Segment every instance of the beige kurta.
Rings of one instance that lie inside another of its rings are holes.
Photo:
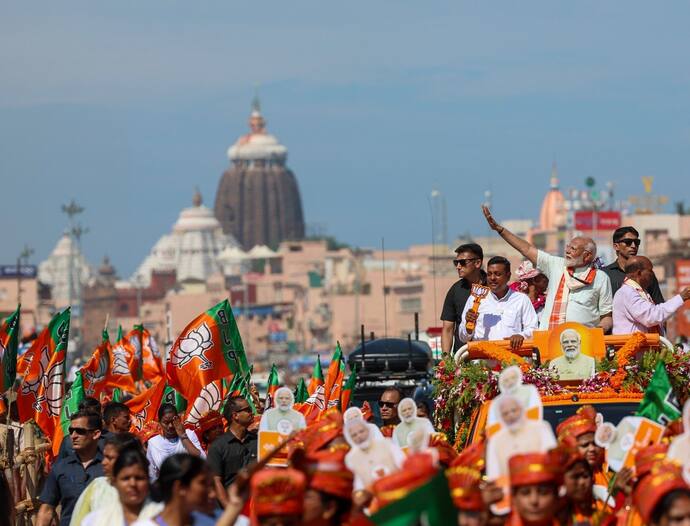
[[[508,462],[512,455],[535,452],[544,452],[556,446],[556,440],[550,425],[543,421],[524,420],[523,424],[515,431],[504,427],[488,440],[486,458],[486,472],[489,480],[495,480],[501,476],[509,476]]]
[[[555,370],[559,375],[559,380],[573,380],[589,378],[595,374],[595,358],[582,354],[572,361],[568,361],[563,355],[551,361],[550,368]]]
[[[345,463],[348,468],[353,474],[355,478],[353,489],[360,489],[368,487],[375,481],[384,476],[397,472],[400,468],[404,460],[404,453],[388,439],[379,439],[372,442],[368,450],[365,451],[358,447],[354,447],[349,451],[345,457]]]

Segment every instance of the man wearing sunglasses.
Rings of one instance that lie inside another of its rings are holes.
[[[473,243],[459,245],[455,250],[455,258],[451,261],[458,274],[459,280],[451,286],[444,301],[441,318],[443,324],[441,337],[442,349],[444,354],[457,350],[461,344],[457,331],[463,320],[462,314],[471,292],[472,285],[477,283],[486,284],[486,273],[482,270],[483,256],[483,251],[480,245]]]
[[[75,504],[80,494],[94,478],[104,476],[103,468],[101,463],[103,458],[98,446],[98,441],[101,434],[101,420],[100,415],[84,411],[78,411],[71,416],[69,430],[69,436],[72,442],[72,451],[64,458],[58,460],[53,466],[47,478],[39,499],[41,503],[37,517],[36,526],[46,526],[50,525],[57,506],[61,504],[61,511],[59,519],[60,526],[65,526],[69,525]]]
[[[241,396],[236,396],[227,400],[223,411],[223,415],[228,425],[228,431],[217,438],[210,446],[208,452],[208,463],[213,474],[214,486],[221,504],[225,507],[228,502],[227,488],[231,485],[238,473],[249,464],[255,462],[257,458],[257,434],[248,430],[254,419],[253,411],[245,398]]]
[[[626,277],[625,269],[629,259],[638,255],[640,240],[638,231],[633,226],[624,226],[615,230],[613,234],[613,246],[617,259],[603,269],[610,278],[613,296],[620,289]],[[650,285],[646,288],[646,292],[650,295],[655,304],[663,303],[665,300],[661,292],[656,276],[652,274],[653,277]]]

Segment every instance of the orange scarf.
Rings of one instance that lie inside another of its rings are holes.
[[[574,276],[574,268],[566,268],[563,273],[555,296],[551,314],[549,320],[549,330],[563,324],[566,320],[566,313],[569,294],[571,292],[592,284],[595,278],[596,273],[596,269],[591,267],[584,279]]]

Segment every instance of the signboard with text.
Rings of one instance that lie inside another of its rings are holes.
[[[18,266],[15,264],[6,265],[0,265],[0,277],[5,278],[16,278],[20,276],[22,278],[35,278],[37,274],[37,267],[34,265],[22,265]]]
[[[575,230],[586,231],[595,231],[593,230],[604,231],[615,230],[621,226],[621,213],[618,211],[575,211]]]

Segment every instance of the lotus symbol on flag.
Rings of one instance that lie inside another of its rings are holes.
[[[63,385],[62,381],[63,377],[64,360],[53,365],[48,372],[47,377],[47,384],[45,390],[45,397],[47,402],[48,412],[49,416],[54,417],[60,415],[63,393]]]
[[[136,413],[132,415],[132,424],[137,430],[141,430],[145,424],[149,406],[151,406],[151,400],[149,399],[145,404],[141,411]]]
[[[85,393],[88,396],[92,396],[95,392],[95,388],[98,383],[102,382],[106,375],[108,366],[108,356],[104,353],[100,353],[96,371],[87,370],[84,374],[84,380],[86,380]]]
[[[130,371],[129,366],[127,362],[127,353],[123,346],[117,344],[112,350],[114,360],[112,373],[119,375],[129,375]]]
[[[38,392],[46,378],[45,370],[49,363],[50,359],[48,346],[46,346],[41,351],[39,365],[40,369],[40,373],[36,376],[35,380],[26,379],[22,385],[22,394],[27,395],[32,392],[34,398],[38,399]],[[35,403],[39,401],[37,399]]]
[[[196,426],[202,416],[211,410],[219,410],[221,405],[222,395],[216,382],[212,382],[203,388],[199,394],[192,407],[186,420],[186,423]]]
[[[214,345],[211,339],[211,333],[205,322],[202,325],[195,329],[190,330],[187,335],[179,340],[179,345],[173,349],[172,358],[174,365],[178,368],[182,368],[196,356],[203,362],[199,368],[203,370],[211,369],[213,366],[213,362],[209,361],[203,353]]]

